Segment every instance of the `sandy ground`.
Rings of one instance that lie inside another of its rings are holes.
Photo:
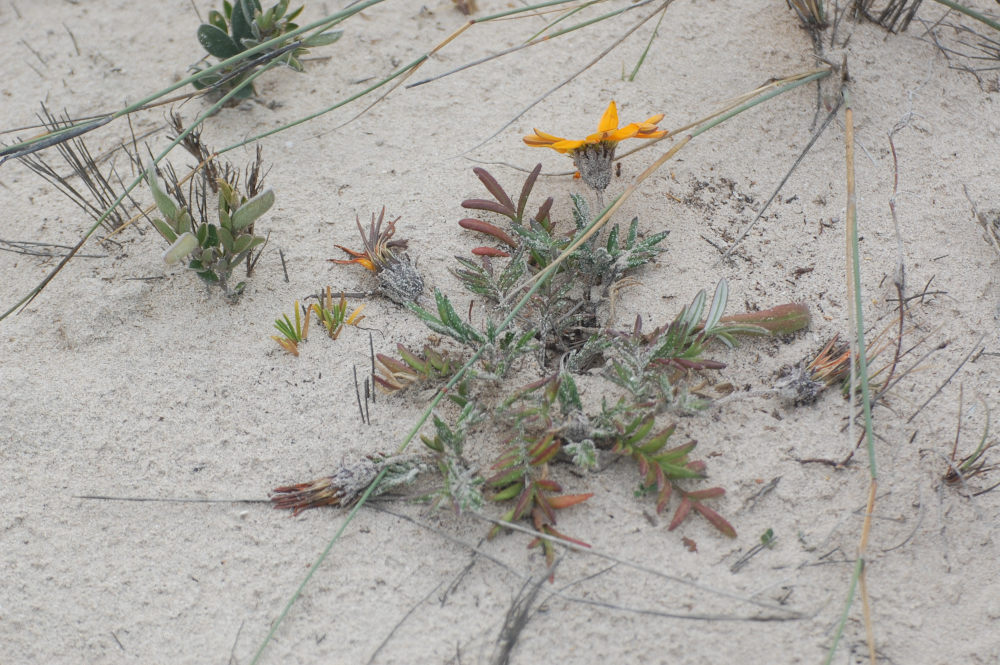
[[[77,495],[265,500],[271,487],[326,475],[342,460],[394,448],[418,417],[428,395],[416,392],[380,399],[363,427],[353,404],[352,366],[367,364],[368,335],[350,330],[334,343],[315,334],[295,359],[270,340],[272,320],[321,286],[364,287],[361,272],[327,263],[337,244],[357,245],[353,221],[387,205],[427,281],[469,304],[447,267],[473,240],[457,228],[461,199],[483,195],[464,152],[499,129],[522,108],[609,45],[651,7],[425,86],[396,92],[361,118],[339,129],[363,107],[355,104],[262,142],[278,204],[260,224],[272,240],[241,303],[232,307],[190,273],[162,265],[163,242],[147,228],[122,234],[119,245],[88,244],[85,251],[28,308],[0,325],[0,663],[248,663],[304,575],[346,517],[333,508],[290,517],[263,503],[178,503],[81,500]],[[714,504],[738,528],[737,540],[724,539],[701,519],[670,533],[635,496],[635,468],[623,463],[585,479],[560,471],[570,491],[595,491],[591,502],[561,516],[560,528],[643,570],[599,556],[569,553],[552,585],[545,584],[510,662],[817,663],[826,655],[848,591],[869,484],[864,454],[842,471],[798,459],[846,457],[857,436],[842,431],[850,406],[833,393],[798,409],[765,395],[783,366],[798,362],[846,327],[844,115],[830,125],[732,261],[720,265],[718,251],[750,222],[812,135],[816,87],[786,94],[699,137],[628,200],[620,220],[639,215],[643,232],[670,228],[669,248],[620,299],[617,325],[628,326],[636,314],[662,324],[698,291],[728,279],[732,312],[801,300],[813,310],[812,327],[788,341],[754,341],[713,355],[730,365],[720,376],[746,394],[679,425],[729,495]],[[1000,102],[995,71],[977,80],[945,59],[916,22],[906,34],[888,38],[878,26],[843,21],[828,58],[849,63],[857,133],[858,194],[865,315],[876,332],[894,321],[897,242],[889,207],[894,171],[888,136],[894,126],[899,182],[896,203],[909,297],[927,288],[937,294],[909,302],[903,348],[921,343],[899,368],[934,350],[919,370],[900,381],[876,412],[879,489],[867,571],[875,640],[882,663],[996,663],[1000,657],[1000,590],[996,533],[1000,491],[971,498],[941,481],[954,440],[960,387],[964,393],[961,451],[971,450],[1000,399],[997,351],[998,259],[973,218],[963,187],[984,211],[1000,207]],[[348,528],[289,613],[260,663],[490,663],[506,612],[528,579],[544,572],[544,561],[521,534],[484,541],[486,523],[396,501],[386,506],[416,522],[365,508]],[[554,152],[527,149],[519,139],[534,127],[572,137],[591,132],[609,99],[617,99],[624,121],[665,112],[664,127],[678,127],[768,80],[815,67],[811,42],[783,2],[677,0],[634,83],[621,80],[643,51],[652,23],[468,157],[563,172],[569,161]],[[3,126],[30,125],[39,103],[80,116],[113,109],[179,79],[200,53],[194,34],[198,21],[189,2],[10,2],[0,4]],[[259,87],[263,104],[247,102],[208,120],[204,140],[223,146],[332,104],[430,49],[465,21],[448,0],[396,1],[367,9],[304,75],[269,75]],[[73,244],[91,222],[18,162],[0,167],[1,239]],[[421,73],[435,73],[517,43],[545,24],[541,17],[477,26],[429,62]],[[427,332],[409,312],[385,300],[371,300],[366,311],[378,351],[421,344]],[[0,304],[5,310],[30,290],[56,262],[0,251]],[[833,663],[861,662],[868,657],[861,608],[855,602]],[[580,183],[560,176],[539,184],[564,218]],[[619,191],[661,153],[659,147],[627,159],[609,191]],[[730,568],[770,527],[779,540],[735,574]],[[114,146],[129,130],[119,121],[88,138],[97,153]],[[135,116],[137,133],[163,125],[165,110]],[[505,165],[492,171],[513,189],[523,176]],[[307,20],[336,10],[338,2],[310,4]],[[945,10],[927,1],[918,16],[933,23]],[[975,354],[925,409],[919,410],[970,353]],[[188,121],[207,105],[198,99],[178,108]],[[801,613],[787,621],[754,601]],[[481,13],[517,5],[479,0]],[[163,131],[148,140],[156,151],[166,143]],[[480,440],[480,456],[490,459],[492,441]],[[997,479],[970,480],[971,491]]]

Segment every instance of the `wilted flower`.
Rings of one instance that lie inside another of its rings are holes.
[[[340,245],[335,245],[353,258],[347,259],[330,259],[333,263],[346,264],[357,263],[376,275],[379,292],[400,304],[416,301],[423,290],[423,280],[406,254],[402,252],[407,246],[407,240],[392,240],[399,217],[389,222],[385,230],[381,229],[385,215],[384,207],[376,220],[374,212],[367,236],[356,217],[356,223],[361,236],[364,249],[360,252],[349,249]]]

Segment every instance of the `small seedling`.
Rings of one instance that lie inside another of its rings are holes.
[[[282,333],[282,337],[271,336],[277,343],[294,356],[298,356],[298,344],[306,340],[308,333],[311,309],[301,308],[297,299],[294,305],[294,324],[287,314],[283,314],[281,319],[275,320],[274,327]]]
[[[232,4],[228,0],[223,3],[223,11],[212,10],[209,14],[209,22],[200,26],[197,31],[198,40],[208,53],[222,61],[236,56],[249,49],[293,31],[298,27],[293,21],[302,12],[303,6],[288,13],[289,0],[281,0],[265,11],[258,0],[235,0]],[[329,31],[296,42],[290,41],[277,44],[258,54],[251,60],[242,61],[198,78],[194,83],[196,89],[214,88],[221,95],[237,87],[250,76],[264,63],[275,59],[298,72],[305,71],[300,58],[308,52],[308,48],[330,44],[338,40],[343,31]],[[254,96],[256,92],[251,84],[239,89],[232,99],[236,102]],[[204,68],[195,64],[192,69],[196,74]]]
[[[996,442],[987,442],[990,428],[990,411],[983,402],[986,415],[986,420],[982,434],[975,450],[971,453],[959,459],[958,454],[958,448],[961,429],[962,405],[961,393],[960,391],[959,406],[959,422],[953,447],[948,463],[948,469],[942,478],[948,485],[961,485],[967,488],[967,481],[978,476],[984,476],[988,473],[1000,467],[1000,465],[988,463],[986,457],[988,452],[996,446]],[[997,488],[1000,484],[998,483],[985,489],[971,492],[975,495],[983,494]]]
[[[348,316],[346,297],[342,292],[339,303],[332,302],[331,287],[327,286],[324,299],[323,295],[319,298],[320,302],[312,304],[310,308],[316,314],[319,321],[326,329],[331,339],[337,339],[345,326],[356,326],[366,317],[360,313],[366,305],[357,306]]]

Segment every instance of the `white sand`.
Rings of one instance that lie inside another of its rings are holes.
[[[272,320],[321,286],[364,287],[361,270],[327,264],[337,245],[358,246],[353,220],[387,205],[426,278],[465,308],[470,300],[446,268],[477,240],[457,227],[462,199],[484,195],[468,161],[458,157],[612,42],[647,6],[618,20],[390,97],[351,125],[336,129],[364,107],[362,101],[262,142],[278,204],[257,227],[271,232],[271,241],[242,302],[233,307],[187,272],[162,265],[163,242],[149,229],[125,232],[117,246],[89,242],[84,251],[104,258],[76,258],[26,310],[0,325],[0,663],[248,663],[302,577],[346,518],[338,509],[311,510],[294,519],[263,504],[111,502],[75,499],[75,495],[265,499],[272,487],[327,475],[341,460],[393,449],[416,420],[428,396],[416,391],[378,401],[368,427],[358,426],[351,366],[367,364],[368,335],[350,329],[335,343],[315,333],[294,359],[271,341]],[[941,343],[922,370],[902,380],[876,412],[879,495],[868,554],[868,584],[877,652],[892,663],[996,663],[1000,655],[997,525],[1000,491],[970,499],[941,481],[955,436],[959,385],[965,389],[961,451],[971,451],[1000,393],[997,355],[998,260],[969,211],[963,184],[982,209],[1000,208],[997,150],[1000,110],[995,71],[976,78],[952,69],[916,23],[907,34],[888,38],[878,26],[842,22],[831,61],[848,56],[857,132],[858,199],[865,315],[875,330],[893,321],[897,247],[888,205],[894,184],[888,134],[898,122],[898,213],[909,296],[925,286],[948,293],[911,302],[903,347],[930,336],[900,367]],[[813,406],[796,408],[755,394],[679,422],[678,438],[697,438],[713,482],[730,492],[713,504],[740,532],[733,542],[694,517],[673,533],[646,520],[653,503],[633,498],[637,472],[626,462],[585,480],[556,468],[570,491],[595,491],[593,500],[560,515],[559,527],[604,552],[701,585],[687,586],[595,556],[568,553],[514,649],[512,663],[814,663],[825,657],[848,590],[869,485],[863,449],[845,471],[796,459],[846,457],[858,434],[840,433],[850,407],[830,393]],[[843,114],[828,128],[730,264],[716,265],[718,253],[703,237],[723,245],[749,223],[807,142],[817,99],[814,85],[783,96],[698,137],[627,202],[619,221],[639,215],[644,232],[670,228],[667,250],[622,297],[616,325],[665,322],[700,289],[729,280],[732,312],[795,300],[809,304],[814,324],[789,342],[755,341],[711,355],[730,364],[717,378],[756,391],[771,387],[781,366],[797,362],[847,326],[844,244],[845,179]],[[261,663],[365,663],[405,617],[374,660],[380,663],[488,663],[507,610],[527,577],[544,572],[544,561],[521,534],[482,543],[488,524],[399,503],[391,505],[444,535],[369,509],[359,513],[289,613]],[[533,127],[571,137],[589,133],[612,97],[626,122],[664,111],[664,128],[679,127],[769,80],[815,67],[809,38],[783,3],[676,1],[634,84],[621,80],[643,51],[653,23],[470,155],[478,159],[565,171],[567,158],[520,143]],[[187,0],[139,4],[106,0],[84,3],[7,1],[1,8],[3,126],[30,125],[39,103],[82,116],[116,108],[179,79],[200,53],[194,35],[198,22]],[[220,147],[337,102],[428,50],[464,22],[449,0],[386,2],[345,23],[346,35],[303,75],[267,75],[258,91],[274,108],[247,101],[208,120],[203,139]],[[91,222],[18,162],[0,167],[1,239],[74,244]],[[424,67],[421,77],[517,43],[545,24],[537,17],[474,27]],[[407,310],[375,299],[366,308],[378,351],[391,353],[398,341],[419,347],[428,333]],[[53,268],[55,261],[0,251],[0,310],[13,305]],[[860,604],[855,601],[834,663],[861,662],[868,657]],[[711,589],[803,612],[795,621],[683,620],[653,613],[747,617],[774,614]],[[568,225],[568,194],[583,191],[579,181],[542,178],[535,192],[557,197],[556,214]],[[661,153],[661,145],[627,160],[608,193],[619,191]],[[769,527],[779,540],[735,575],[729,568]],[[97,153],[129,134],[121,120],[87,138]],[[910,418],[974,348],[984,348],[922,412]],[[163,124],[164,108],[134,117],[137,133]],[[492,166],[497,178],[515,192],[523,177],[508,167]],[[340,3],[311,3],[303,17],[311,21]],[[919,15],[933,23],[945,9],[926,1]],[[179,108],[189,122],[207,103],[198,99]],[[489,461],[495,442],[483,438],[476,454]],[[479,0],[481,13],[518,5]],[[776,477],[778,488],[752,503],[761,486]],[[277,249],[284,250],[291,282],[283,280]],[[156,151],[167,143],[162,132],[149,140]],[[973,490],[997,479],[973,479]]]

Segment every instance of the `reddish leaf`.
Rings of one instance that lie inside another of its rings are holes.
[[[663,469],[658,465],[654,465],[653,469],[655,474],[656,487],[658,491],[662,492],[665,486],[668,486],[668,482],[665,476]]]
[[[497,226],[487,222],[473,218],[464,218],[458,222],[461,227],[492,236],[504,243],[513,248],[517,247],[517,243],[511,238],[511,236]]]
[[[544,222],[548,218],[549,212],[554,202],[553,197],[549,197],[540,207],[534,218],[537,222],[550,231],[551,227]]]
[[[377,361],[383,365],[389,372],[394,374],[399,373],[412,373],[411,367],[389,356],[380,353],[376,355]]]
[[[563,492],[560,484],[548,478],[543,478],[535,481],[535,485],[546,491],[557,493]]]
[[[719,514],[701,503],[695,502],[692,506],[700,513],[716,528],[722,533],[728,537],[732,538],[736,538],[736,532],[733,526]]]
[[[553,439],[553,435],[550,433],[537,444],[528,451],[531,457],[530,461],[533,466],[541,466],[554,458],[561,448],[561,441]]]
[[[696,501],[711,498],[719,497],[725,495],[726,491],[720,487],[716,487],[708,489],[700,490],[686,493],[686,496]]]
[[[659,492],[656,509],[657,514],[661,514],[668,504],[672,493],[672,487],[668,482],[663,489]]]
[[[513,515],[510,521],[523,517],[535,495],[534,488],[529,486],[522,492],[514,509],[513,510]]]
[[[512,218],[516,211],[512,208],[506,208],[501,204],[496,202],[483,199],[470,199],[462,202],[462,207],[469,209],[476,209],[494,212]]]
[[[686,464],[686,468],[704,475],[706,468],[706,463],[700,460],[696,460]]]
[[[518,203],[516,214],[517,218],[522,218],[523,214],[529,195],[540,172],[542,167],[542,163],[538,163],[529,175],[522,188]]]
[[[637,462],[639,469],[640,475],[645,481],[649,475],[650,469],[648,461],[645,457],[641,456],[637,458]]]
[[[480,167],[474,167],[473,171],[491,194],[495,197],[500,204],[509,209],[512,215],[517,214],[513,203],[505,191],[495,178],[487,171]]]
[[[805,328],[810,323],[810,315],[807,305],[799,303],[781,305],[762,311],[725,316],[720,319],[720,323],[730,323],[759,326],[766,332],[774,334],[786,334]]]
[[[588,493],[584,494],[563,495],[547,498],[547,502],[553,509],[558,510],[562,509],[584,502],[593,496],[593,493]]]
[[[668,527],[668,530],[672,531],[673,530],[682,523],[689,513],[692,503],[687,497],[683,498]]]
[[[540,513],[544,513],[544,516],[547,518],[548,522],[553,524],[557,522],[553,508],[549,505],[548,498],[540,491],[536,490],[536,506],[532,512],[533,517],[540,519]],[[541,529],[540,520],[536,525],[536,529]]]
[[[544,530],[548,534],[558,538],[572,542],[583,547],[591,548],[591,545],[585,542],[566,535],[558,531],[554,528],[550,526],[546,526]]]
[[[485,246],[472,248],[471,253],[478,256],[486,256],[503,258],[510,257],[510,254],[502,250],[496,248]]]

